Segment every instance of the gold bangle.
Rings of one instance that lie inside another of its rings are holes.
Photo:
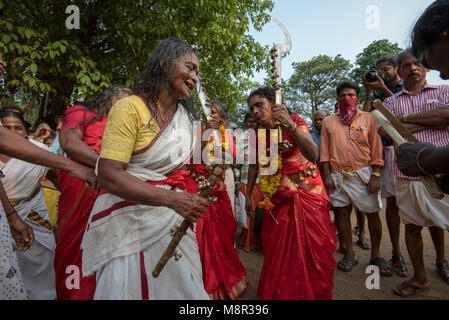
[[[422,173],[426,175],[431,176],[431,174],[430,174],[424,170],[421,166],[419,162],[419,157],[423,151],[424,151],[429,148],[427,147],[425,147],[421,149],[417,154],[416,159],[416,163],[419,169]]]
[[[377,172],[372,172],[371,175],[379,178],[381,177],[381,174]]]

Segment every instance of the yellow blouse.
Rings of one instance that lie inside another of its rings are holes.
[[[128,163],[133,152],[140,150],[148,146],[160,130],[158,125],[145,104],[142,99],[134,95],[119,100],[111,109],[109,113],[107,122],[102,139],[102,146],[100,158],[104,158]]]

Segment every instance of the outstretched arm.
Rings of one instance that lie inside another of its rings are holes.
[[[72,176],[85,181],[89,183],[95,191],[97,187],[97,181],[93,170],[85,167],[72,161],[69,159],[62,157],[38,147],[33,144],[26,139],[12,132],[5,128],[0,127],[0,153],[2,153],[21,160],[43,166],[66,171]]]

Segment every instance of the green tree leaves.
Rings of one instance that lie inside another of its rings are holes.
[[[293,63],[294,71],[285,88],[284,99],[290,108],[300,114],[310,125],[317,110],[324,109],[333,114],[336,96],[335,89],[340,82],[346,80],[351,80],[361,86],[360,99],[364,101],[366,92],[362,86],[362,77],[376,62],[381,56],[398,54],[403,50],[395,43],[390,43],[387,39],[373,41],[370,45],[357,55],[354,67],[350,64],[350,62],[339,55],[333,58],[325,55],[321,55],[304,62]]]
[[[267,58],[269,49],[260,45],[248,33],[251,23],[257,31],[270,19],[268,13],[273,7],[272,0],[206,0],[198,1],[176,0],[144,0],[140,1],[128,0],[107,1],[99,0],[78,0],[73,2],[80,9],[80,29],[67,29],[65,25],[67,4],[58,0],[27,1],[19,4],[9,1],[0,0],[0,40],[0,51],[8,65],[5,82],[11,94],[17,94],[18,90],[28,90],[41,109],[40,116],[51,117],[61,113],[70,101],[81,99],[91,99],[111,84],[120,83],[132,86],[144,68],[149,56],[159,41],[168,37],[178,37],[195,46],[200,52],[201,70],[211,99],[223,101],[230,111],[235,110],[238,104],[244,103],[249,85],[249,79],[255,71],[268,70]],[[18,87],[16,80],[24,86]],[[34,83],[28,77],[35,79]]]
[[[317,111],[321,109],[327,110],[331,113],[333,113],[335,101],[335,90],[337,86],[341,81],[349,79],[349,72],[351,68],[350,62],[339,55],[335,57],[330,57],[326,55],[320,55],[304,62],[293,63],[294,72],[288,81],[284,95],[284,99],[288,105],[293,111],[298,112],[309,124]]]

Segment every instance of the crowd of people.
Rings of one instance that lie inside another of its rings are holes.
[[[194,299],[235,300],[248,288],[248,274],[236,251],[237,220],[243,228],[237,243],[246,251],[262,247],[264,258],[255,298],[267,300],[330,300],[334,295],[334,272],[351,272],[359,263],[352,239],[351,213],[357,214],[357,245],[364,250],[372,250],[368,264],[377,266],[382,276],[412,277],[396,285],[394,293],[407,298],[429,289],[421,233],[424,227],[429,228],[436,253],[435,267],[444,281],[449,284],[449,265],[445,257],[445,232],[449,230],[448,159],[449,131],[449,85],[429,85],[425,76],[430,69],[440,70],[442,79],[449,79],[449,0],[438,0],[426,10],[413,29],[413,46],[398,55],[377,57],[375,80],[361,79],[368,95],[360,109],[360,86],[346,80],[336,87],[336,106],[333,115],[322,109],[315,113],[312,131],[300,115],[293,113],[284,105],[276,103],[276,90],[270,87],[260,87],[249,93],[243,133],[232,137],[229,132],[225,105],[217,100],[210,103],[210,116],[203,121],[199,138],[195,125],[196,116],[189,98],[197,83],[200,66],[199,52],[186,42],[173,38],[162,40],[154,50],[134,89],[114,84],[92,101],[76,103],[55,120],[53,128],[38,121],[32,130],[18,106],[5,106],[0,109],[0,258],[0,299],[90,300],[95,299]],[[397,145],[371,114],[375,100],[379,100],[421,143]],[[212,130],[219,134],[223,143],[218,144],[231,158],[220,176],[211,174],[215,164],[191,161],[199,142],[203,155],[216,160],[219,156],[214,139],[202,139],[203,135]],[[191,223],[162,271],[157,277],[152,272],[184,220]],[[386,220],[392,247],[391,259],[385,259],[386,252],[381,252],[382,226],[381,220],[382,198],[386,199]],[[445,194],[442,199],[434,199],[418,176],[434,176]],[[405,227],[406,257],[400,250],[400,232],[402,223]],[[58,198],[43,192],[44,179],[53,186]],[[334,255],[338,247],[344,258],[337,262]],[[0,74],[4,73],[7,64],[0,59]],[[407,257],[413,266],[413,274],[406,268]],[[367,220],[369,238],[364,234]],[[208,189],[208,197],[199,196]]]

